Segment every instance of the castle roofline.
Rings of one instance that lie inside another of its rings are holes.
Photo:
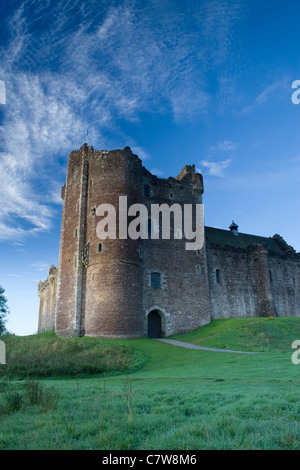
[[[216,245],[221,247],[230,246],[234,248],[238,248],[245,249],[249,247],[257,244],[261,244],[265,245],[267,249],[281,255],[288,254],[286,253],[294,254],[296,253],[294,249],[287,244],[279,235],[275,235],[272,237],[266,237],[243,233],[239,233],[238,237],[233,235],[231,231],[226,230],[217,228],[209,227],[205,227],[205,232],[206,240],[211,244]]]

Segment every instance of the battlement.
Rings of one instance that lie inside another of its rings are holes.
[[[49,269],[49,272],[48,277],[45,281],[41,281],[41,279],[38,284],[38,293],[39,295],[51,284],[57,279],[58,272],[58,268],[57,268],[53,265],[51,265]]]

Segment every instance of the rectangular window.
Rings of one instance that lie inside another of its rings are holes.
[[[155,288],[159,288],[161,285],[161,277],[160,273],[151,273],[151,287]]]
[[[147,183],[145,186],[144,184],[144,196],[146,197],[150,197],[150,187]]]
[[[88,243],[84,248],[83,256],[82,261],[85,267],[87,268],[89,264],[89,257],[90,243]]]

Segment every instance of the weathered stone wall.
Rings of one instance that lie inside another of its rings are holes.
[[[253,317],[258,315],[258,291],[255,266],[252,256],[252,251],[227,247],[211,246],[208,244],[207,250],[208,276],[212,319],[222,318],[243,317]],[[218,269],[219,277],[217,274]]]
[[[85,315],[84,322],[86,335],[91,336],[112,337],[119,338],[126,337],[133,338],[143,336],[144,329],[142,303],[143,299],[142,284],[142,261],[139,255],[140,240],[119,239],[119,196],[127,196],[128,207],[141,201],[142,181],[142,167],[141,160],[128,148],[109,152],[89,151],[89,176],[88,191],[86,243],[89,243],[89,261],[86,271],[86,286]],[[102,218],[95,213],[100,204],[111,204],[116,210],[116,239],[99,239],[96,232],[97,225]]]
[[[268,316],[289,316],[295,315],[300,316],[300,260],[299,255],[280,255],[267,250],[266,246],[260,245],[249,246],[246,250],[231,247],[209,246],[207,250],[208,266],[208,273],[212,319],[220,318]],[[219,283],[216,273],[219,269]]]
[[[155,310],[159,312],[162,318],[162,334],[166,336],[173,334],[178,334],[193,330],[210,322],[210,309],[207,276],[207,266],[205,245],[201,250],[187,251],[185,245],[188,239],[174,239],[173,223],[171,226],[171,235],[169,240],[162,240],[160,232],[160,240],[144,240],[143,247],[143,261],[144,265],[143,286],[145,324],[144,334],[147,335],[147,317],[151,311]],[[184,204],[202,204],[203,183],[202,176],[195,173],[194,166],[186,166],[178,177],[161,180],[144,170],[143,183],[150,187],[150,196],[144,197],[143,202],[150,210],[150,204],[166,204],[170,207],[175,203],[180,205],[184,214]],[[159,273],[161,277],[161,286],[157,288],[151,286],[151,273]],[[195,223],[195,213],[192,221]]]
[[[300,316],[300,255],[287,255],[282,257],[270,255],[268,260],[270,273],[271,287],[277,316]]]
[[[42,333],[54,330],[55,326],[55,312],[56,306],[57,288],[58,270],[54,266],[50,266],[49,272],[49,276],[45,282],[40,281],[38,288],[38,294],[40,299],[39,316],[38,332]]]
[[[56,319],[56,332],[62,336],[79,336],[81,333],[81,326],[82,304],[84,302],[83,275],[83,267],[82,260],[85,235],[86,191],[87,183],[88,167],[86,154],[87,150],[86,144],[78,151],[73,151],[69,157],[67,176],[67,180],[62,192],[63,200],[64,198],[62,221],[60,245],[59,268]]]

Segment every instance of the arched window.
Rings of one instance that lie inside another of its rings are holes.
[[[102,251],[102,244],[100,243],[98,243],[97,250],[98,253],[101,253]]]
[[[161,274],[156,272],[152,272],[154,273],[151,273],[151,287],[155,288],[159,288],[161,285]]]

